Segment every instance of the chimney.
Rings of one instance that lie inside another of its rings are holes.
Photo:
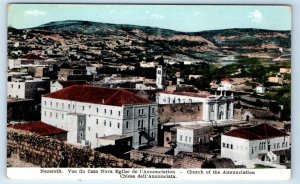
[[[102,99],[102,103],[104,104],[105,103],[105,99]]]

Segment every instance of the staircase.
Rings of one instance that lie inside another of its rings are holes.
[[[150,136],[146,131],[146,128],[144,127],[141,128],[138,129],[138,130],[140,134],[141,135],[146,138],[149,142],[156,140]]]
[[[267,157],[269,157],[269,159],[270,159],[272,163],[279,163],[279,156],[278,156],[271,151],[268,151],[267,153]]]

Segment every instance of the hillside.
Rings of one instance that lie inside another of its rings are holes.
[[[273,59],[279,59],[284,56],[286,61],[290,58],[291,36],[290,31],[280,31],[257,29],[234,29],[218,30],[195,32],[183,32],[153,27],[132,25],[114,24],[72,20],[51,22],[36,27],[25,29],[33,34],[52,35],[59,35],[66,40],[60,41],[64,43],[69,39],[84,37],[93,37],[100,41],[106,41],[101,45],[104,46],[108,42],[114,42],[117,40],[131,40],[134,42],[130,47],[133,49],[142,48],[142,50],[150,51],[156,54],[162,53],[167,56],[176,61],[189,60],[195,60],[213,62],[228,60],[228,56],[232,60],[241,57],[251,57]],[[117,53],[119,52],[115,48],[108,48]],[[19,32],[20,30],[9,28],[14,32]]]

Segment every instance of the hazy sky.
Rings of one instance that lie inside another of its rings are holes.
[[[157,5],[100,5],[50,4],[12,4],[8,6],[8,24],[16,28],[26,28],[33,27],[53,21],[70,20],[84,20],[109,23],[143,25],[157,27],[189,32],[192,31],[198,31],[219,29],[232,28],[258,28],[276,30],[291,30],[291,8],[288,6],[256,6],[250,5],[246,6],[214,5],[165,5],[161,6]]]

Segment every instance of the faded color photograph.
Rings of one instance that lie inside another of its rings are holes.
[[[7,167],[70,168],[192,168],[291,169],[291,7],[283,5],[140,5],[68,4],[8,4],[7,34]]]

